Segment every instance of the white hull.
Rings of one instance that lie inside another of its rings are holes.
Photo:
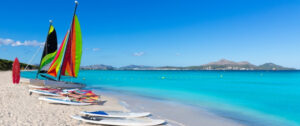
[[[108,117],[113,118],[135,118],[148,116],[151,114],[148,112],[136,113],[132,112],[128,112],[112,111],[101,111],[91,112],[87,112],[83,111],[85,112],[81,112],[82,114],[90,116]]]
[[[159,125],[165,123],[165,121],[164,120],[160,120],[148,119],[147,120],[135,119],[117,118],[103,118],[96,120],[87,119],[87,118],[80,116],[71,116],[73,119],[80,120],[84,122],[86,122],[96,124],[105,125],[122,126],[152,126]]]
[[[53,96],[61,96],[59,94],[53,93],[47,91],[32,89],[34,90],[30,89],[29,91],[30,93],[34,93],[42,95]]]
[[[85,103],[79,102],[75,102],[63,99],[54,98],[46,97],[40,97],[37,99],[41,100],[46,101],[50,103],[55,103],[69,105],[75,105],[80,106],[91,105],[91,103]]]
[[[75,88],[84,88],[85,86],[84,84],[76,83],[66,82],[60,81],[44,80],[34,79],[30,79],[30,84],[37,86],[43,86],[53,88],[68,88],[66,89]]]

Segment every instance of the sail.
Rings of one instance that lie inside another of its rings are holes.
[[[51,63],[55,56],[57,51],[57,38],[55,29],[53,25],[51,24],[50,23],[50,27],[48,32],[47,39],[44,46],[44,49],[40,63],[39,72],[37,73],[46,73],[49,68]]]
[[[82,42],[80,25],[78,19],[76,15],[74,15],[73,21],[71,27],[70,33],[68,38],[68,42],[66,47],[65,54],[61,70],[61,75],[68,76],[77,77],[79,71],[81,59],[82,51]]]
[[[68,31],[64,38],[64,39],[58,51],[55,56],[54,60],[52,62],[51,66],[49,68],[47,73],[52,76],[57,77],[58,73],[60,69],[61,65],[64,55],[65,49],[68,39],[69,35],[69,31]]]
[[[71,28],[66,35],[63,42],[52,63],[48,71],[48,74],[53,76],[56,77],[58,76],[56,75],[62,75],[66,76],[77,77],[79,71],[81,59],[82,51],[82,42],[80,25],[78,19],[76,15],[75,14],[72,23]]]

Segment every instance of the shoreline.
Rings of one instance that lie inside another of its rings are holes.
[[[185,103],[181,103],[177,101],[170,100],[162,98],[140,95],[133,93],[124,91],[98,87],[99,88],[90,88],[95,90],[96,93],[100,92],[103,94],[115,97],[125,103],[125,107],[131,110],[136,111],[145,111],[150,112],[155,114],[157,118],[162,118],[169,121],[172,126],[197,126],[197,124],[208,126],[232,126],[230,125],[237,126],[264,126],[268,125],[275,126],[284,126],[282,125],[298,126],[295,123],[281,118],[275,117],[271,115],[267,115],[255,112],[251,112],[251,114],[247,113],[247,114],[242,111],[236,111],[225,110],[218,108],[211,108]],[[175,112],[170,110],[170,109],[178,111],[178,110],[181,112]]]
[[[130,95],[125,95],[122,93],[114,93],[107,91],[95,89],[95,93],[100,94],[105,103],[103,105],[79,106],[56,105],[38,101],[38,95],[35,94],[30,97],[28,91],[29,87],[25,84],[14,85],[11,81],[11,71],[0,72],[0,79],[3,79],[0,83],[1,98],[0,101],[1,108],[0,109],[0,124],[9,125],[9,124],[24,125],[91,125],[87,123],[82,123],[76,120],[71,119],[70,115],[75,115],[82,111],[110,110],[117,111],[151,112],[152,114],[151,118],[157,119],[158,118],[166,120],[168,123],[165,125],[180,126],[196,126],[200,125],[211,126],[241,126],[245,125],[235,120],[222,117],[204,109],[195,109],[190,106],[185,106],[178,104],[174,104],[165,100],[146,98]],[[14,96],[12,97],[2,97],[4,96]],[[20,120],[17,122],[14,120]]]
[[[210,125],[205,122],[211,122],[210,115],[214,115],[213,118],[218,122],[223,119],[221,126],[225,122],[238,123],[238,125],[257,126],[271,125],[278,126],[288,124],[292,126],[296,126],[297,124],[290,120],[287,120],[278,116],[266,113],[263,113],[254,109],[248,108],[241,106],[234,106],[234,104],[226,104],[226,101],[218,101],[218,99],[207,100],[202,103],[196,104],[191,104],[194,103],[184,100],[168,99],[165,95],[166,93],[172,95],[177,92],[170,92],[166,90],[166,92],[160,92],[162,96],[156,93],[149,95],[149,90],[143,90],[137,92],[128,90],[125,90],[127,87],[136,86],[129,83],[116,83],[116,80],[121,77],[116,75],[115,79],[111,76],[109,72],[105,75],[102,73],[97,74],[92,72],[93,74],[86,73],[84,72],[82,77],[84,78],[88,76],[92,76],[87,80],[83,79],[83,81],[79,78],[78,82],[83,82],[87,84],[87,89],[90,89],[101,95],[113,97],[119,99],[118,103],[122,105],[126,108],[136,112],[142,112],[144,111],[153,113],[153,117],[157,117],[161,119],[170,120],[169,123],[172,122],[189,125],[197,125],[199,124]],[[117,84],[124,87],[120,89],[111,87],[104,84],[107,83],[111,83],[116,86]],[[29,78],[33,77],[34,72],[26,72],[29,74],[22,74]],[[140,84],[144,82],[143,77],[142,79],[138,79]],[[198,118],[204,119],[204,120],[196,122],[193,120],[198,120]],[[123,79],[124,80],[132,76],[124,76]],[[164,76],[163,74],[155,76],[156,77]],[[192,120],[188,120],[194,117],[199,117]],[[176,113],[177,110],[182,112],[180,113]],[[144,77],[145,81],[147,81],[147,77]],[[183,94],[180,94],[184,97],[187,97]],[[96,80],[98,79],[103,79],[100,81]],[[257,73],[258,76],[262,74]],[[218,73],[215,75],[218,76]]]
[[[256,113],[254,113],[259,115],[251,115],[236,111],[223,110],[218,108],[217,109],[194,105],[193,104],[181,103],[177,101],[174,101],[166,99],[147,96],[140,95],[129,92],[117,90],[98,87],[99,88],[89,88],[94,89],[96,93],[101,93],[110,96],[112,96],[122,101],[119,101],[124,104],[124,107],[129,109],[132,111],[145,111],[150,112],[155,114],[154,117],[158,118],[162,118],[166,120],[173,126],[196,126],[200,124],[207,126],[220,126],[218,125],[227,126],[263,126],[267,125],[278,126],[286,125],[297,126],[293,122],[289,122],[286,120],[284,120],[268,115],[268,118],[259,118],[263,115]]]
[[[133,94],[126,92],[109,90],[101,88],[99,89],[95,89],[95,93],[103,94],[114,97],[120,100],[120,103],[126,108],[132,111],[144,111],[151,112],[154,118],[160,118],[166,120],[170,126],[196,126],[200,125],[211,126],[246,126],[244,122],[234,119],[226,118],[214,113],[207,109],[194,106],[190,105],[167,100],[163,99],[149,97],[145,96],[141,96]]]

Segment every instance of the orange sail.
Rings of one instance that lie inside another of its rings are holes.
[[[77,75],[79,71],[81,59],[82,51],[82,43],[81,32],[79,22],[77,16],[75,15],[73,19],[73,21],[70,32],[68,42],[66,47],[64,59],[61,70],[61,75],[68,76],[77,77]]]

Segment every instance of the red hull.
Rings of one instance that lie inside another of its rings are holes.
[[[12,76],[13,82],[14,84],[18,84],[20,80],[20,67],[19,60],[16,58],[15,58],[12,69]]]

